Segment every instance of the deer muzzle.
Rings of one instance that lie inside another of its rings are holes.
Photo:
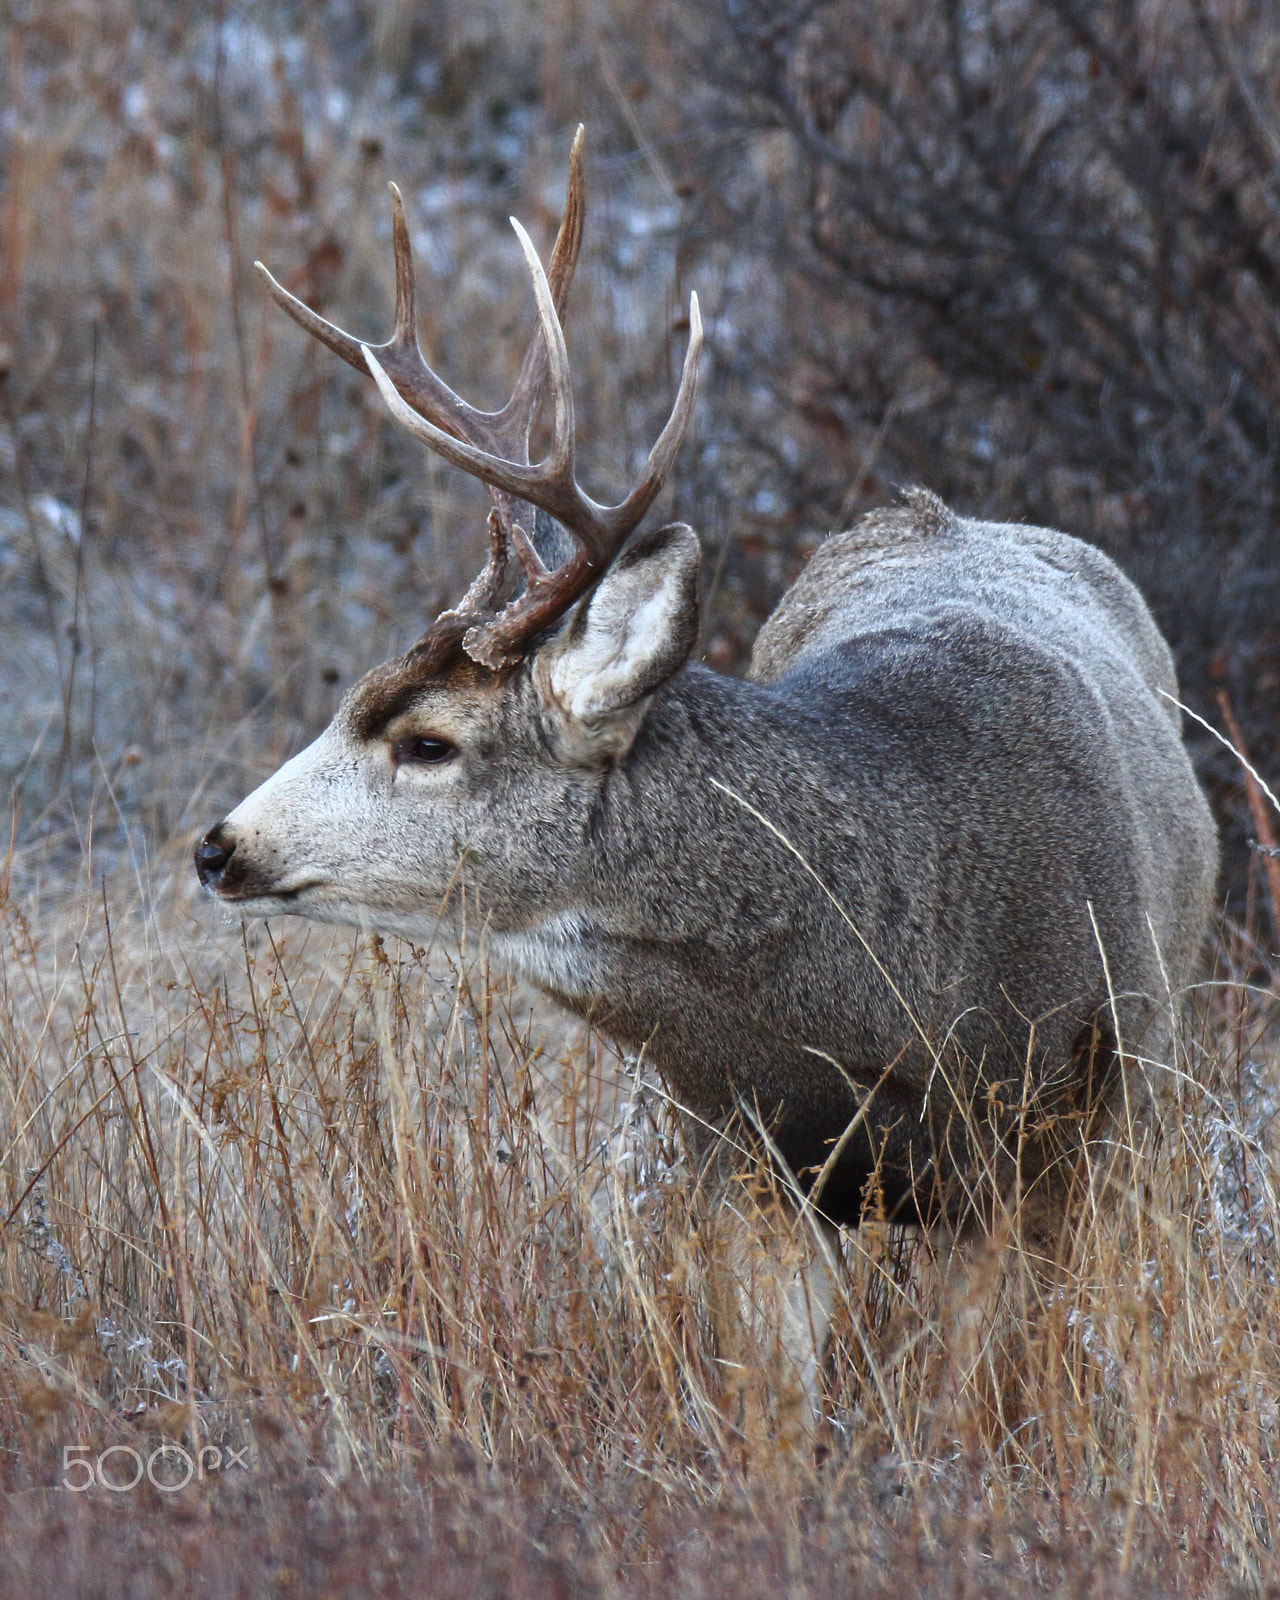
[[[202,887],[217,892],[220,888],[224,872],[231,860],[236,848],[234,839],[229,838],[224,828],[224,824],[220,822],[210,829],[195,847],[194,860],[196,871]]]

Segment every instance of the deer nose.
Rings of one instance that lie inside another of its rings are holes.
[[[216,888],[218,880],[233,855],[235,848],[235,841],[228,841],[223,831],[223,825],[219,823],[205,835],[195,848],[194,863],[201,885],[207,888]]]

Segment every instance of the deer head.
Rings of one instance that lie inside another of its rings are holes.
[[[576,481],[573,388],[561,320],[578,255],[584,214],[581,128],[573,145],[565,212],[547,272],[521,224],[512,220],[531,275],[538,323],[507,405],[492,414],[471,407],[431,370],[418,349],[414,307],[414,266],[401,196],[392,185],[396,308],[391,340],[371,347],[336,327],[291,295],[258,263],[271,294],[293,319],[355,367],[371,373],[393,417],[433,451],[485,482],[492,499],[487,563],[458,605],[441,613],[403,659],[375,668],[349,691],[329,728],[204,836],[194,854],[201,882],[243,913],[290,913],[414,934],[434,925],[464,856],[478,867],[489,911],[514,922],[551,908],[575,870],[574,821],[602,772],[630,749],[652,693],[684,663],[696,637],[699,546],[691,529],[677,524],[631,539],[670,471],[692,413],[702,334],[697,296],[690,296],[690,342],[672,411],[634,487],[617,506],[597,504]],[[544,460],[530,463],[527,439],[545,384],[551,395],[552,439]]]

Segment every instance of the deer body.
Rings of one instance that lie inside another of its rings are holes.
[[[377,668],[350,691],[329,730],[212,829],[196,852],[202,880],[244,913],[301,915],[425,938],[470,893],[490,955],[651,1061],[700,1126],[739,1115],[763,1129],[832,1221],[856,1221],[869,1199],[899,1218],[970,1210],[969,1171],[1036,1184],[1050,1174],[1062,1142],[1042,1131],[1055,1117],[1077,1129],[1116,1092],[1118,1049],[1158,1057],[1167,1045],[1170,998],[1194,976],[1218,864],[1215,830],[1180,737],[1172,659],[1139,594],[1104,555],[1062,533],[959,519],[922,490],[820,548],[761,632],[746,680],[723,677],[687,660],[697,637],[698,540],[679,523],[615,545],[554,613],[541,598],[595,551],[541,568],[556,539],[496,523],[491,565],[458,612],[446,613],[405,661]],[[579,514],[562,484],[541,500],[518,461],[494,493],[527,496],[572,526]],[[544,347],[555,342],[558,281],[538,293]],[[368,357],[389,404],[410,384]],[[502,571],[506,547],[521,557],[523,592]],[[455,416],[437,402],[429,443]]]
[[[297,913],[426,938],[461,878],[475,891],[490,954],[654,1063],[678,1100],[711,1122],[744,1106],[766,1123],[802,1183],[819,1170],[873,1088],[871,1108],[822,1188],[822,1209],[837,1222],[857,1216],[873,1169],[897,1215],[928,1211],[941,1119],[956,1117],[956,1086],[977,1101],[995,1084],[1016,1104],[1028,1087],[1066,1100],[1080,1085],[1064,1080],[1094,1019],[1148,1056],[1165,1048],[1161,1007],[1193,974],[1217,867],[1213,828],[1178,734],[1171,658],[1136,591],[1103,555],[1062,534],[961,520],[921,493],[827,542],[761,633],[747,681],[682,664],[652,692],[626,751],[598,751],[540,685],[557,640],[505,675],[462,664],[424,683],[411,667],[381,668],[352,692],[330,731],[241,805],[221,827],[239,841],[218,887],[250,911]],[[689,611],[673,631],[692,639],[694,545],[686,530],[666,530],[634,566],[685,569],[672,591]],[[386,751],[411,726],[445,734],[463,754],[438,772],[395,772]],[[935,1118],[921,1117],[931,1076]]]

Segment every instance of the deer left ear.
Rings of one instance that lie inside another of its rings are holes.
[[[641,726],[650,695],[685,663],[696,641],[699,622],[698,579],[701,552],[697,536],[687,524],[669,524],[639,538],[614,562],[565,627],[537,653],[533,666],[534,679],[564,760],[593,762],[620,758],[629,748]]]

